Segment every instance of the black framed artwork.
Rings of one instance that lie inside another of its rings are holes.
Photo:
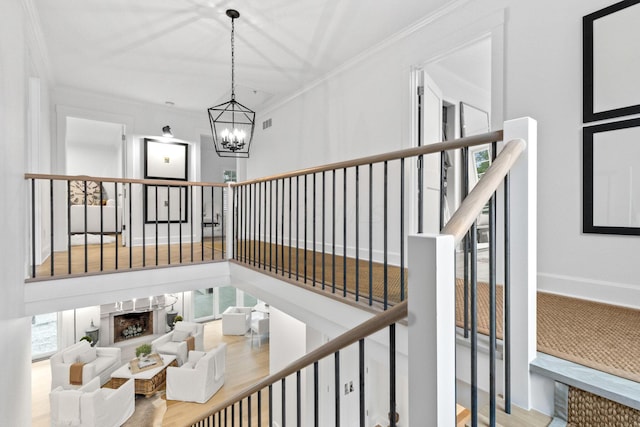
[[[640,235],[640,119],[628,120],[583,127],[583,233],[635,235]]]
[[[145,179],[158,179],[181,180],[186,181],[188,177],[188,143],[166,142],[145,138],[144,141],[144,173]]]
[[[145,179],[155,179],[179,181],[186,181],[188,177],[188,143],[166,142],[148,138],[144,138],[144,171]],[[146,223],[174,223],[181,222],[186,223],[188,218],[188,187],[176,185],[144,185],[144,217]]]
[[[186,223],[188,219],[188,190],[189,186],[164,186],[144,185],[145,214],[145,223]]]
[[[584,123],[640,113],[640,46],[639,48],[640,32],[638,25],[640,21],[640,0],[625,0],[583,17],[583,119]]]

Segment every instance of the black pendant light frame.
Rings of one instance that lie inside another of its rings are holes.
[[[253,138],[255,123],[255,112],[235,100],[235,60],[234,41],[235,29],[234,20],[239,18],[240,14],[236,10],[228,9],[225,14],[232,19],[231,44],[231,59],[232,71],[231,100],[227,102],[208,108],[208,113],[213,139],[215,150],[220,157],[225,157],[248,158],[250,146]],[[240,141],[236,139],[237,135],[232,134],[235,129],[244,132],[244,138]],[[223,130],[231,128],[225,137],[222,136]]]

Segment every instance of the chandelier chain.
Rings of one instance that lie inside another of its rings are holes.
[[[234,40],[235,28],[234,21],[236,20],[232,18],[231,44],[231,66],[232,64],[231,71],[231,81],[232,79],[231,96],[232,100],[235,100],[235,89],[234,68],[235,57]]]

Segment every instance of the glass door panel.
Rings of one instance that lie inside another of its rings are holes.
[[[224,287],[220,287],[216,289],[218,289],[219,296],[218,309],[221,315],[228,307],[232,306],[236,306],[236,288],[229,286]]]
[[[214,288],[208,288],[204,289],[193,290],[194,318],[197,319],[210,318],[215,315],[214,310]]]
[[[257,303],[258,302],[256,298],[253,296],[245,292],[244,295],[243,302],[243,306],[248,307],[254,307]]]

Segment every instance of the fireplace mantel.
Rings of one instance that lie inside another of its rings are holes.
[[[138,301],[136,305],[136,311],[133,310],[133,301],[126,301],[121,304],[122,311],[113,304],[106,304],[101,306],[100,326],[101,332],[101,340],[107,345],[131,341],[140,341],[136,338],[143,338],[146,336],[160,335],[166,333],[167,329],[165,320],[166,316],[166,308],[161,304],[159,308],[152,306],[150,310],[148,304],[144,306]],[[145,334],[139,334],[124,340],[116,339],[115,335],[123,332],[115,327],[114,318],[124,315],[133,314],[137,314],[144,313],[148,313],[149,320]]]

